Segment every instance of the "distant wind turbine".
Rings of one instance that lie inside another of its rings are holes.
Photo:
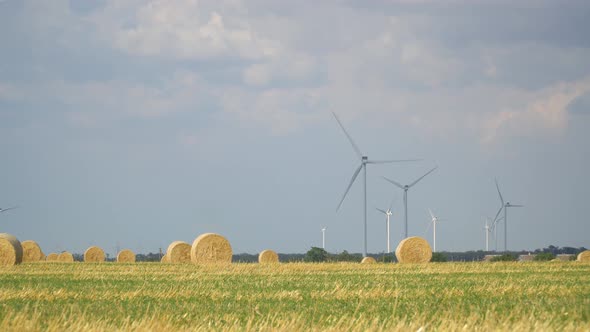
[[[428,209],[431,217],[431,221],[428,226],[427,230],[427,232],[431,224],[433,227],[433,252],[436,252],[436,225],[440,220],[437,216],[436,217],[430,209]]]
[[[346,196],[361,170],[363,170],[364,194],[364,240],[363,257],[367,257],[367,197],[366,164],[381,164],[399,162],[416,161],[419,159],[401,160],[368,160],[368,157],[363,155],[360,150],[346,130],[335,113],[332,113],[339,125],[350,142],[353,148],[357,154],[360,159],[361,163],[359,167],[354,172],[349,184],[340,201],[336,210],[339,210]]]
[[[325,232],[327,228],[328,227],[324,227],[321,229],[322,233],[322,247],[325,251]]]
[[[387,245],[387,254],[391,253],[390,242],[390,218],[392,215],[391,209],[394,202],[394,200],[392,200],[388,209],[384,210],[377,208],[375,209],[386,215],[386,227]]]
[[[431,173],[439,167],[437,166],[436,166],[425,174],[420,177],[413,182],[407,185],[403,185],[397,182],[392,180],[385,177],[383,177],[384,179],[398,187],[403,190],[404,190],[404,209],[405,219],[404,234],[404,238],[408,238],[408,219],[407,198],[408,190],[429,174]]]
[[[502,219],[504,220],[504,251],[507,251],[507,208],[518,207],[522,207],[525,205],[516,205],[512,204],[509,202],[504,202],[503,198],[498,185],[497,179],[494,179],[501,203],[501,206],[497,213],[495,218],[494,219],[494,223],[498,223],[500,219],[498,219],[499,216],[503,209],[504,215]]]
[[[491,226],[489,223],[489,218],[486,218],[484,225],[485,235],[486,247],[485,245],[485,249],[487,253],[489,250],[489,235],[493,230],[493,223]]]

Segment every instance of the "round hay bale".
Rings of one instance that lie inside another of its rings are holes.
[[[259,254],[258,261],[261,264],[268,264],[279,263],[279,259],[278,255],[275,251],[271,250],[264,250]]]
[[[582,262],[590,262],[590,250],[586,250],[584,251],[579,253],[577,257],[577,261]]]
[[[23,262],[36,262],[40,261],[44,259],[44,255],[39,245],[34,241],[30,240],[26,240],[21,243],[23,250]]]
[[[376,261],[373,257],[367,256],[362,259],[361,264],[372,264],[376,263]]]
[[[12,265],[21,264],[23,257],[23,249],[21,244],[19,240],[14,236],[10,234],[4,233],[0,233],[0,265]]]
[[[398,246],[395,252],[397,259],[400,263],[426,263],[430,261],[432,257],[432,251],[427,241],[420,237],[410,237],[401,241]]]
[[[169,262],[168,259],[168,258],[166,254],[161,257],[161,261],[159,262],[163,263],[167,263]]]
[[[58,254],[56,253],[49,253],[51,254],[47,255],[46,260],[47,261],[58,261]]]
[[[90,262],[97,263],[104,262],[105,260],[105,254],[103,250],[99,247],[95,246],[91,246],[85,251],[84,256],[84,262]]]
[[[191,263],[191,245],[183,241],[173,241],[168,247],[166,252],[167,262],[172,263]]]
[[[73,255],[69,252],[65,251],[61,253],[60,253],[57,258],[57,261],[61,262],[70,263],[74,262],[74,260]]]
[[[119,252],[116,259],[118,263],[135,263],[136,259],[136,257],[132,250],[126,249],[124,249]]]
[[[224,263],[231,263],[233,252],[229,241],[220,235],[212,233],[205,233],[196,238],[192,244],[191,253],[191,259],[193,263],[201,264]]]

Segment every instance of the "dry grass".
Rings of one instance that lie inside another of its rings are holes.
[[[181,241],[173,241],[168,247],[166,252],[167,262],[172,263],[191,263],[191,254],[190,256],[191,249],[191,245],[185,242]]]
[[[212,233],[205,233],[196,238],[192,245],[191,252],[191,259],[193,263],[202,264],[229,264],[232,260],[232,249],[229,241],[220,235]]]
[[[105,260],[105,254],[103,250],[99,247],[95,246],[91,246],[85,251],[84,256],[84,262],[99,263],[104,262]]]
[[[23,249],[19,240],[14,236],[10,234],[4,233],[0,233],[0,265],[15,265],[21,263],[23,258]]]
[[[40,247],[35,241],[31,240],[26,240],[21,243],[23,250],[23,262],[36,262],[41,261],[45,259],[45,257]]]
[[[279,263],[279,259],[278,255],[275,251],[268,249],[264,250],[259,254],[258,261],[261,264],[270,264]]]
[[[128,249],[124,249],[119,252],[116,259],[118,263],[133,263],[136,261],[136,257],[133,251],[132,251]]]
[[[432,251],[427,241],[420,237],[410,237],[401,241],[396,249],[395,254],[399,263],[426,263],[431,261],[432,255]]]

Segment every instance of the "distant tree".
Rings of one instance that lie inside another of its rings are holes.
[[[517,256],[515,254],[507,253],[508,254],[504,254],[494,257],[490,260],[491,262],[510,261],[515,261],[517,260]]]
[[[447,262],[448,260],[446,254],[439,252],[434,252],[432,255],[431,262]]]
[[[537,254],[536,255],[533,259],[535,261],[549,261],[554,259],[555,257],[555,255],[549,252],[545,252]]]
[[[328,253],[322,248],[317,247],[313,247],[306,253],[304,261],[309,262],[324,262],[326,261],[328,257]]]
[[[362,260],[362,256],[357,254],[351,254],[346,250],[343,251],[343,252],[339,254],[334,256],[333,258],[335,261],[344,262],[359,262]]]

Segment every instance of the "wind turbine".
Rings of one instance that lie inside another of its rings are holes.
[[[507,208],[516,207],[522,207],[525,205],[516,205],[512,204],[509,202],[504,202],[503,198],[498,185],[497,179],[494,179],[501,203],[501,207],[498,211],[494,220],[494,223],[496,223],[501,219],[498,219],[499,216],[503,209],[504,215],[502,219],[504,219],[504,251],[507,251]]]
[[[431,217],[431,222],[430,222],[426,231],[430,228],[430,225],[434,226],[433,227],[433,252],[436,252],[436,224],[441,220],[437,217],[436,217],[430,209],[428,209]]]
[[[438,168],[438,166],[436,166],[425,174],[420,177],[413,182],[407,185],[403,185],[397,182],[392,180],[385,177],[383,177],[384,179],[398,187],[403,190],[404,190],[404,209],[405,219],[404,234],[404,238],[408,238],[408,219],[407,198],[407,194],[409,189],[416,184],[426,176]]]
[[[489,225],[489,218],[486,218],[484,225],[485,234],[486,244],[486,252],[490,251],[489,250],[489,235],[493,230],[493,224],[491,225]]]
[[[10,210],[15,209],[18,207],[16,206],[12,207],[6,208],[0,208],[0,213]]]
[[[359,167],[354,172],[349,184],[340,201],[337,208],[337,212],[339,210],[346,196],[361,170],[363,170],[364,194],[364,240],[363,257],[367,257],[367,197],[366,164],[381,164],[399,162],[415,161],[418,159],[404,160],[369,160],[367,156],[363,155],[360,150],[346,130],[335,113],[331,112],[346,136],[360,159],[361,163]]]
[[[325,251],[325,232],[327,228],[328,227],[324,227],[321,229],[322,233],[322,247]]]
[[[388,209],[384,210],[377,208],[375,209],[386,215],[386,226],[387,244],[387,254],[391,253],[390,244],[390,218],[392,214],[391,210],[394,200],[392,200]]]

